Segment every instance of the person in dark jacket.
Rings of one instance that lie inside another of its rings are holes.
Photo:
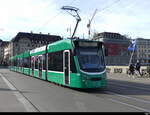
[[[139,73],[141,77],[142,75],[142,73],[140,71],[141,65],[139,60],[138,59],[135,67],[135,68]]]
[[[132,62],[129,66],[130,74],[134,75],[134,69],[135,71],[134,65]]]

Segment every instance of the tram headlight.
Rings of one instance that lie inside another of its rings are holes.
[[[80,76],[80,73],[77,73],[77,76]]]
[[[85,82],[87,80],[83,79],[82,82]]]

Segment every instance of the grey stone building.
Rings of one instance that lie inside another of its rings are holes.
[[[1,62],[3,57],[1,56],[3,55],[2,52],[3,54],[2,43],[3,41],[0,39],[0,62]]]
[[[24,53],[22,52],[27,51],[35,48],[40,47],[53,42],[63,39],[60,36],[54,35],[45,34],[39,33],[40,34],[34,33],[31,32],[31,33],[20,32],[11,40],[9,48],[10,48],[10,56],[13,56],[17,54]]]
[[[138,38],[136,40],[136,49],[134,53],[133,62],[136,62],[136,60],[140,60],[143,66],[144,65],[150,65],[150,39]]]
[[[106,65],[128,65],[129,63],[129,59],[130,61],[131,54],[128,50],[128,47],[130,43],[130,39],[118,33],[106,32],[101,32],[103,33],[99,33],[92,39],[95,40],[102,41],[104,42],[105,50],[105,51],[107,55],[105,57],[106,61],[105,59]]]
[[[0,40],[0,66],[6,65],[8,64],[6,64],[8,60],[4,58],[7,58],[9,56],[7,55],[6,57],[5,52],[5,48],[9,45],[9,41],[4,41]]]

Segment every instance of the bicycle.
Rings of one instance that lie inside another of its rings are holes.
[[[143,70],[142,71],[142,77],[145,78],[150,78],[150,71],[147,69]]]
[[[128,77],[133,77],[131,78],[139,77],[137,78],[141,77],[141,76],[137,70],[135,68],[132,73],[130,69],[127,70]]]
[[[134,77],[141,78],[150,78],[150,71],[146,70],[148,69],[142,70],[141,74],[142,72],[142,75],[140,75],[138,71],[135,69],[134,68],[133,74],[130,73],[132,73],[128,68],[127,73],[129,77],[131,77],[136,78]]]

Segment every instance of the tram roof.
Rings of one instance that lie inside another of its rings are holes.
[[[25,58],[30,56],[30,51],[25,51],[23,54],[24,59]]]
[[[31,56],[40,55],[44,54],[45,52],[46,54],[46,44],[45,46],[39,47],[31,50],[30,53]]]
[[[104,42],[94,40],[82,39],[65,39],[49,44],[47,48],[48,50],[48,52],[60,51],[63,50],[71,49],[75,46],[71,43],[73,42],[77,42],[75,41],[79,42],[81,41],[85,42],[83,41],[88,42],[97,42],[102,43]]]
[[[69,39],[65,39],[49,44],[47,47],[48,52],[52,52],[64,50],[71,49],[73,48],[72,43],[73,42]]]

